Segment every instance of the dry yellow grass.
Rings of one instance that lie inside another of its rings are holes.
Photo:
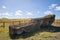
[[[49,32],[43,31],[45,32],[39,32],[29,37],[24,39],[25,38],[20,38],[17,40],[60,40],[60,32],[51,32],[53,33]],[[6,22],[5,27],[6,28],[0,27],[0,40],[11,40],[11,39],[9,35],[9,25],[12,23],[7,23]],[[16,19],[10,21],[20,21],[21,24],[27,23],[31,21],[31,19],[27,20],[23,19],[25,20],[20,19],[22,20],[14,20]],[[1,22],[0,25],[2,25]],[[55,25],[55,24],[54,23],[54,25]],[[56,23],[56,25],[57,25],[57,24]]]

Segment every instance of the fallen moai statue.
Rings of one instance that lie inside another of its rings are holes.
[[[34,29],[40,29],[41,26],[47,26],[51,25],[54,21],[55,19],[55,15],[53,13],[52,15],[48,15],[44,17],[40,18],[37,18],[31,19],[31,22],[23,25],[10,25],[9,28],[9,33],[13,35],[14,34],[22,34],[24,32],[32,32],[36,30]]]

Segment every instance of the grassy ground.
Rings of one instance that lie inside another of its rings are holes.
[[[60,30],[60,27],[58,27],[57,29],[56,27],[57,31],[55,30],[54,32],[53,29],[51,33],[51,31],[42,31],[34,33],[32,33],[31,36],[29,32],[25,37],[24,39],[22,35],[16,40],[60,40],[60,31],[58,31],[59,28]],[[5,28],[1,27],[0,28],[0,40],[12,40],[9,35],[9,27],[10,23],[6,23],[5,26]],[[0,25],[2,25],[1,22]],[[55,27],[57,25],[56,23]],[[53,23],[53,25],[54,25],[54,24]],[[29,35],[30,35],[30,36],[29,37]],[[26,38],[26,36],[27,36],[27,37]]]

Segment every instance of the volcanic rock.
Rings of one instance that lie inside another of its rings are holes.
[[[41,26],[47,26],[51,25],[54,21],[55,19],[55,15],[53,13],[52,15],[48,15],[41,18],[34,18],[30,20],[32,21],[28,23],[23,25],[24,24],[20,25],[21,24],[17,25],[10,25],[9,28],[9,33],[13,35],[14,34],[22,34],[24,32],[32,32],[36,30],[37,28],[37,30],[40,29]]]

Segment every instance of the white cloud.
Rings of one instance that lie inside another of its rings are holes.
[[[27,12],[26,16],[27,15],[32,15],[32,13],[31,12]]]
[[[15,13],[15,16],[19,16],[23,15],[21,10],[17,10]]]
[[[1,7],[5,9],[7,7],[4,5]]]
[[[55,8],[58,4],[51,4],[49,7],[49,9]]]
[[[18,12],[22,13],[22,11],[20,10],[15,11]]]
[[[0,15],[1,17],[1,12]]]
[[[21,13],[16,13],[15,16],[23,15]]]
[[[11,15],[7,12],[3,13],[0,13],[0,15],[5,16],[9,16]]]
[[[8,16],[4,16],[4,18],[10,18]]]
[[[58,6],[54,9],[60,11],[60,6]]]
[[[11,15],[7,12],[4,14],[7,16]]]
[[[1,18],[10,18],[8,17],[12,15],[7,12],[3,12],[5,13],[0,13]]]
[[[44,14],[49,15],[50,14],[54,14],[52,11],[48,10],[44,12]]]
[[[60,6],[57,5],[59,4],[51,4],[49,7],[49,9],[53,9],[59,11],[60,11]]]
[[[40,13],[40,11],[37,11],[37,13]]]

